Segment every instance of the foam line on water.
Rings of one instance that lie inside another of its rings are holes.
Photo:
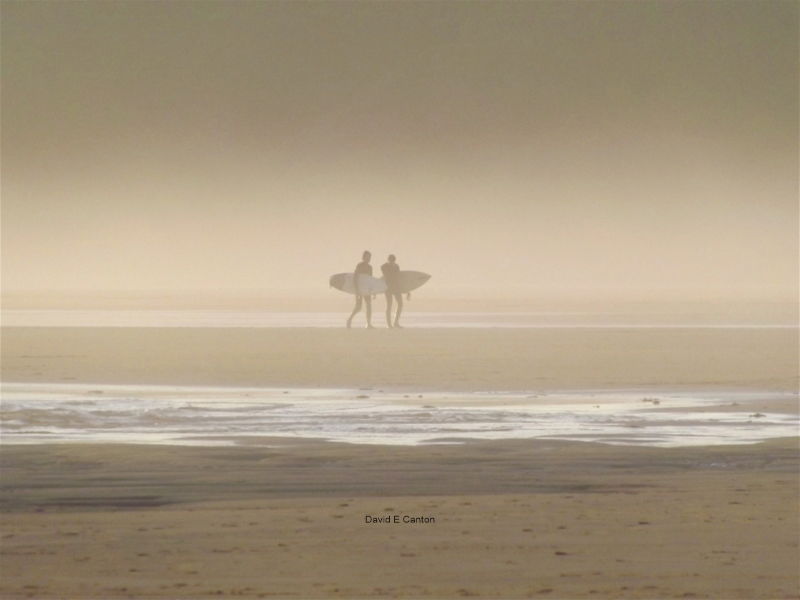
[[[771,392],[684,393],[635,390],[539,392],[406,392],[358,389],[236,388],[59,384],[19,384],[3,384],[0,411],[0,439],[3,443],[90,442],[208,445],[253,444],[267,438],[311,438],[350,443],[406,445],[460,442],[474,440],[546,438],[650,446],[674,446],[753,443],[772,438],[798,436],[800,424],[796,415],[735,408],[741,404],[798,396]]]

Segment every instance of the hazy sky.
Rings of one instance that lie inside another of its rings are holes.
[[[433,273],[427,293],[447,294],[724,298],[791,298],[798,289],[798,2],[661,2],[212,2],[192,1],[14,2],[2,1],[2,280],[4,292],[42,290],[300,293],[326,293],[329,274],[353,269],[363,249],[372,249],[376,268],[393,251],[402,267]]]

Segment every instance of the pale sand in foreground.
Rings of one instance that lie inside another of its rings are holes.
[[[277,447],[204,448],[74,445],[8,446],[2,447],[2,597],[54,598],[367,597],[716,598],[799,598],[798,457],[796,438],[749,446],[659,449],[538,441],[475,442],[459,446],[389,447],[281,441]],[[225,385],[453,388],[466,390],[658,387],[677,389],[797,389],[797,330],[573,330],[475,331],[4,329],[3,334],[3,381]],[[434,515],[434,524],[366,525],[367,515]]]

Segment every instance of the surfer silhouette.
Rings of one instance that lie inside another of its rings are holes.
[[[386,320],[389,328],[402,328],[399,322],[403,307],[402,293],[399,288],[399,279],[400,269],[396,261],[395,255],[390,254],[386,262],[380,267],[387,285],[386,298]],[[397,309],[394,321],[392,321],[392,310],[393,298],[397,303]]]
[[[353,317],[361,310],[362,304],[362,299],[366,306],[366,319],[368,328],[373,328],[371,321],[371,297],[367,289],[365,294],[361,294],[359,288],[359,275],[367,275],[372,276],[373,270],[370,264],[371,254],[369,251],[364,251],[362,255],[362,261],[357,264],[354,271],[353,283],[355,290],[355,306],[350,316],[347,321],[347,328],[351,327]]]

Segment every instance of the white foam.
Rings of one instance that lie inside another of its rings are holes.
[[[90,442],[208,445],[247,443],[273,444],[265,438],[314,438],[340,442],[403,445],[443,443],[473,439],[560,439],[649,446],[676,446],[753,443],[772,438],[800,435],[800,423],[796,415],[735,410],[735,403],[798,396],[778,393],[656,393],[634,390],[543,393],[482,392],[478,393],[434,392],[389,392],[376,390],[332,389],[237,388],[56,384],[19,384],[3,384],[0,411],[0,436],[3,443]],[[715,412],[713,406],[726,406]]]

